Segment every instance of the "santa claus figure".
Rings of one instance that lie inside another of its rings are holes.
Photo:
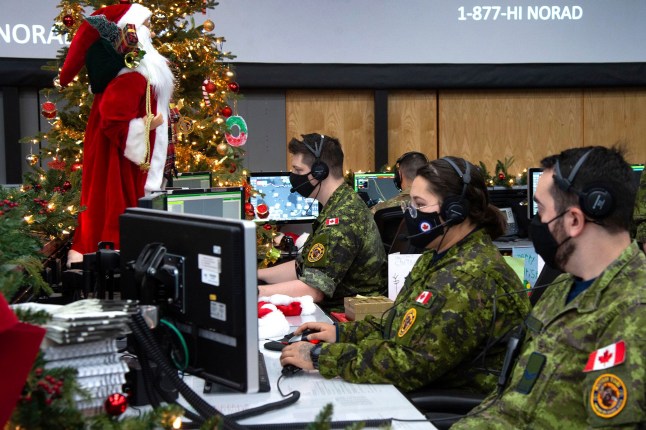
[[[152,34],[148,28],[151,11],[140,4],[119,4],[104,7],[98,10],[82,24],[73,39],[59,77],[62,87],[68,85],[85,64],[94,98],[84,138],[81,204],[87,209],[80,213],[72,247],[68,255],[68,263],[82,261],[82,254],[96,252],[98,243],[104,241],[112,242],[119,249],[119,216],[128,207],[137,206],[137,200],[147,192],[161,188],[167,153],[168,139],[169,102],[174,88],[174,78],[166,59],[157,52],[152,43]],[[136,50],[121,49],[129,36],[138,42]],[[137,34],[127,34],[126,30]]]

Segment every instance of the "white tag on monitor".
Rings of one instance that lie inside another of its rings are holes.
[[[202,254],[198,254],[198,267],[199,269],[211,271],[217,273],[221,273],[221,258],[219,257]]]
[[[220,284],[219,275],[220,274],[209,270],[202,270],[201,273],[201,279],[203,283],[215,286],[219,286]]]

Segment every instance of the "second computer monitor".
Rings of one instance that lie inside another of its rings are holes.
[[[296,192],[291,192],[292,187],[289,178],[289,172],[257,172],[250,173],[249,180],[250,185],[258,193],[254,193],[249,200],[256,210],[255,221],[274,221],[284,223],[303,223],[312,222],[319,216],[319,202],[311,198],[305,198]],[[267,217],[261,218],[258,214],[258,205],[265,204],[269,210]]]
[[[399,191],[395,185],[393,172],[368,172],[364,173],[354,173],[354,188],[362,197],[365,202],[371,207],[378,203],[385,201],[399,194]]]
[[[529,168],[527,176],[527,184],[528,212],[528,218],[531,219],[538,212],[538,208],[536,203],[534,200],[534,196],[539,179],[543,172],[543,168]]]
[[[225,188],[216,188],[201,190],[174,190],[166,195],[166,208],[169,212],[180,213],[186,213],[221,217],[231,219],[244,219],[244,192],[242,187],[229,187]]]

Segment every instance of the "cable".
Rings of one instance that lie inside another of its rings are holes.
[[[184,371],[186,370],[189,364],[189,353],[187,344],[183,336],[180,331],[176,328],[174,324],[163,318],[159,321],[168,327],[176,334],[179,339],[181,344],[184,351],[184,365],[182,366],[178,364],[174,356],[171,357],[175,365],[179,370]]]
[[[341,429],[357,424],[362,424],[366,427],[390,427],[393,419],[389,418],[384,419],[351,420],[343,421],[336,421],[325,423],[326,428]],[[308,428],[313,423],[309,422],[302,422],[298,423],[282,423],[268,424],[246,425],[246,429],[293,430],[300,430]]]

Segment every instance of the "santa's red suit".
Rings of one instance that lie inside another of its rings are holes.
[[[95,95],[84,138],[81,204],[87,208],[79,214],[78,224],[74,236],[72,250],[82,254],[96,252],[99,241],[112,241],[119,250],[119,216],[128,207],[137,206],[137,200],[147,192],[161,188],[168,143],[168,107],[173,88],[173,78],[165,60],[152,46],[149,30],[141,25],[152,15],[148,9],[138,4],[120,4],[105,7],[96,11],[93,15],[102,14],[122,28],[127,24],[135,24],[140,43],[146,52],[139,66],[132,69],[124,67],[105,87],[104,91]],[[96,31],[88,27],[81,27],[74,38],[60,76],[61,85],[67,85],[79,71],[79,56],[83,56],[89,46],[98,39]],[[148,145],[146,141],[146,113],[163,115],[163,124],[150,131]],[[140,166],[147,161],[151,164],[147,171]],[[147,89],[150,84],[150,91],[147,99]]]

